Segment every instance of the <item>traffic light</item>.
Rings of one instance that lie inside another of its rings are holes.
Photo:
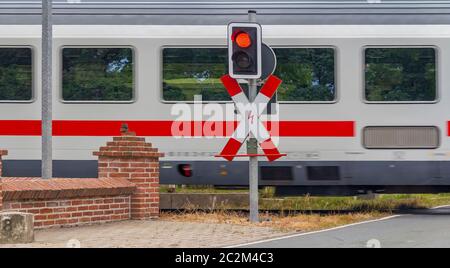
[[[261,49],[262,44],[261,31],[261,26],[256,23],[232,23],[228,25],[228,43],[229,65],[229,73],[232,78],[239,79],[257,79],[261,77],[262,70]]]

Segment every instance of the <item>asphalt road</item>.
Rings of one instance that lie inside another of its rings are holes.
[[[241,246],[251,248],[364,248],[368,247],[395,248],[400,248],[404,247],[411,248],[450,248],[450,207],[436,209],[419,211],[411,214],[396,216],[382,220],[347,226],[341,228],[303,234],[293,235],[287,237],[268,240]]]

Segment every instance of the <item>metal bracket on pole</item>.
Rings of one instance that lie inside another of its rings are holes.
[[[52,11],[52,0],[42,0],[42,178],[47,179],[52,178],[52,42],[53,38]]]

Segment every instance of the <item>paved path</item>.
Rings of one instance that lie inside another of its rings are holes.
[[[299,234],[288,236],[284,238],[274,239],[248,245],[243,245],[243,247],[259,248],[306,248],[310,247],[315,248],[353,248],[376,247],[394,248],[401,247],[429,247],[433,248],[440,247],[450,248],[450,207],[420,211],[414,213],[414,215],[404,215],[392,217],[382,220],[352,225],[346,227],[304,234]]]
[[[284,235],[287,233],[276,232],[270,228],[260,227],[253,227],[225,224],[210,224],[198,223],[176,222],[160,220],[155,220],[151,221],[128,221],[98,225],[70,228],[56,228],[44,230],[37,230],[35,233],[35,242],[31,244],[21,245],[0,245],[0,248],[5,247],[90,247],[157,247],[170,248],[186,247],[190,248],[205,247],[222,247],[238,243],[244,243]]]
[[[82,247],[219,247],[234,245],[240,245],[241,247],[262,248],[292,247],[299,248],[313,247],[318,248],[330,247],[335,248],[347,247],[364,248],[368,245],[376,247],[443,247],[450,248],[450,207],[431,210],[426,210],[409,215],[396,216],[385,219],[351,225],[333,229],[309,233],[287,235],[269,228],[243,226],[227,224],[215,224],[176,222],[160,220],[148,221],[131,221],[71,228],[59,228],[36,231],[36,242],[25,245],[0,245],[0,248],[5,247],[65,247],[69,246]]]

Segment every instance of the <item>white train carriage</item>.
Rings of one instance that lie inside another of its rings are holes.
[[[288,155],[277,162],[261,161],[260,183],[277,187],[287,193],[330,193],[350,194],[367,191],[390,192],[444,192],[450,190],[450,140],[449,136],[450,98],[450,5],[440,1],[385,1],[372,5],[364,1],[348,1],[344,3],[289,1],[281,3],[256,2],[234,3],[227,1],[205,3],[136,1],[132,3],[88,1],[77,3],[55,2],[53,106],[54,122],[54,175],[58,177],[96,177],[96,161],[92,153],[113,136],[119,134],[120,126],[125,123],[140,136],[145,136],[166,155],[161,164],[161,182],[167,184],[248,185],[248,166],[245,158],[231,162],[215,157],[227,141],[227,137],[209,137],[205,132],[195,133],[189,138],[175,138],[171,129],[178,116],[172,111],[181,105],[193,108],[195,95],[202,95],[204,103],[226,106],[230,101],[218,78],[226,72],[226,24],[230,21],[245,21],[247,9],[258,10],[258,20],[262,23],[264,41],[275,49],[278,59],[276,74],[284,81],[274,101],[279,105],[271,112],[279,116],[279,149]],[[4,163],[4,176],[40,176],[40,129],[41,85],[40,1],[10,1],[0,4],[0,147],[10,151]],[[209,116],[205,113],[202,121],[208,121]]]

